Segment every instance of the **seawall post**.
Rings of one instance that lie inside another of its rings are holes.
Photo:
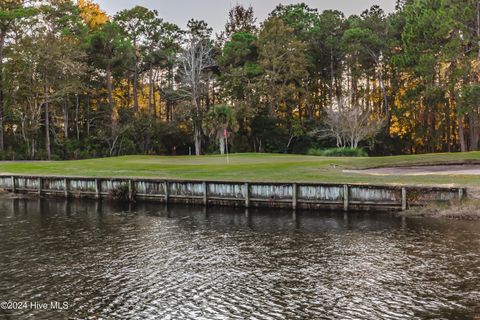
[[[38,179],[38,195],[41,195],[42,191],[42,184],[43,180],[40,176]]]
[[[403,211],[407,210],[407,189],[404,187],[402,187],[402,195],[401,202],[402,200],[401,204],[402,210]]]
[[[297,185],[295,182],[292,186],[292,209],[295,210],[297,209]]]
[[[206,207],[208,204],[208,189],[207,189],[208,187],[207,182],[204,181],[202,184],[203,192],[203,203]]]
[[[68,198],[69,184],[69,180],[68,178],[64,178],[64,194],[65,198]]]
[[[134,200],[133,189],[133,181],[134,180],[130,179],[128,181],[128,198],[130,202]]]
[[[164,191],[164,200],[166,204],[168,204],[169,198],[169,188],[168,188],[169,186],[168,181],[164,181],[163,183]]]
[[[249,183],[245,183],[244,186],[245,190],[244,191],[245,205],[244,203],[245,207],[245,208],[249,208],[250,202],[250,198],[249,200],[250,194],[249,187]]]
[[[99,179],[95,179],[95,198],[98,199],[100,198],[100,183]]]
[[[348,185],[344,185],[343,188],[343,203],[344,211],[348,211],[349,209],[349,187]]]
[[[11,179],[12,189],[12,193],[16,193],[15,177],[16,176],[12,176]]]

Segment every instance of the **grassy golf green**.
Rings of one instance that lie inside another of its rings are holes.
[[[143,177],[198,180],[202,179],[209,180],[284,182],[352,183],[391,184],[426,185],[430,186],[444,185],[480,186],[480,176],[470,175],[421,175],[402,176],[398,175],[384,176],[342,172],[346,169],[359,169],[377,167],[406,166],[424,164],[480,163],[480,152],[470,152],[468,153],[454,153],[365,158],[333,158],[299,155],[259,154],[236,154],[230,155],[230,163],[227,164],[225,156],[135,156],[69,161],[38,161],[16,162],[0,162],[0,174],[53,175],[110,177]]]

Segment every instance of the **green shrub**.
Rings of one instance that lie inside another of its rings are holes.
[[[0,160],[24,160],[24,156],[22,153],[18,153],[12,149],[10,148],[6,149],[8,150],[0,151]]]
[[[321,156],[328,157],[368,157],[367,153],[364,149],[360,148],[334,148],[322,149],[310,148],[307,153],[309,155]]]

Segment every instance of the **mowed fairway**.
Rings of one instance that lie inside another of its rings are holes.
[[[434,154],[406,156],[360,158],[333,158],[299,155],[261,154],[238,154],[230,155],[230,161],[228,165],[225,156],[135,156],[69,161],[48,161],[0,162],[0,174],[50,175],[69,176],[126,177],[139,177],[202,180],[254,181],[277,182],[357,183],[386,184],[429,185],[442,185],[480,186],[480,176],[476,175],[393,175],[385,176],[343,172],[343,170],[382,167],[403,166],[429,164],[480,163],[480,152],[464,153]]]

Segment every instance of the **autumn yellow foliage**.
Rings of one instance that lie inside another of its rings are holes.
[[[108,15],[101,9],[99,5],[91,0],[78,0],[77,4],[80,9],[80,13],[85,22],[89,28],[93,30],[98,29],[102,25],[109,21]]]

